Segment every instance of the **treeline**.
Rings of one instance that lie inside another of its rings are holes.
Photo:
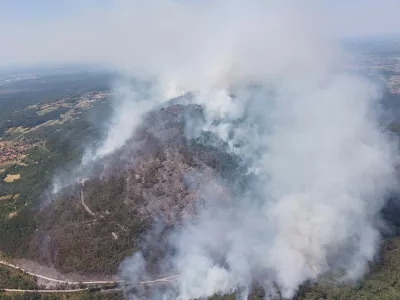
[[[61,114],[66,113],[70,108],[60,107],[56,109],[48,112],[44,114],[38,114],[36,109],[31,109],[19,111],[13,114],[10,119],[5,122],[4,126],[5,130],[9,129],[9,128],[21,126],[25,128],[29,128],[37,126],[51,120],[55,120],[60,118]]]
[[[35,236],[34,246],[37,252],[35,256],[45,263],[52,264],[63,272],[81,272],[87,274],[115,274],[119,265],[122,260],[137,250],[140,243],[140,236],[145,230],[149,229],[150,223],[143,219],[133,208],[124,204],[124,199],[121,193],[113,189],[115,186],[118,190],[118,184],[111,184],[115,179],[110,179],[110,186],[102,184],[99,180],[86,183],[88,187],[85,192],[86,204],[97,202],[95,207],[90,206],[95,212],[96,216],[89,215],[80,202],[80,187],[70,188],[60,195],[60,199],[56,200],[38,216],[40,225],[39,230]],[[51,242],[47,245],[47,249],[43,252],[42,246],[48,236],[51,237]],[[117,232],[117,239],[111,234]]]
[[[4,89],[9,90],[13,90],[16,92],[6,93],[0,93],[0,124],[4,123],[14,111],[19,110],[31,105],[40,103],[42,104],[51,102],[74,94],[95,91],[103,91],[109,89],[112,78],[111,74],[91,73],[76,73],[74,74],[69,74],[45,76],[40,78],[18,81],[4,87],[0,87],[0,92]]]
[[[263,300],[267,298],[264,297],[266,296],[264,290],[258,287],[254,287],[250,294],[248,296],[247,300]],[[208,297],[207,300],[235,300],[239,299],[237,293],[231,293],[233,294],[221,295],[215,295],[211,297]],[[269,297],[268,299],[272,299],[276,300],[273,298]]]
[[[4,266],[0,265],[0,289],[4,288],[13,289],[24,289],[28,290],[38,289],[38,285],[34,277],[17,270]]]
[[[356,284],[352,285],[336,284],[322,284],[320,283],[301,286],[299,290],[293,299],[296,300],[337,300],[341,299],[352,300],[358,300],[362,299],[369,300],[395,300],[400,299],[400,238],[393,238],[385,242],[379,262],[370,265],[370,273]],[[211,297],[207,300],[232,300],[237,299],[235,294],[219,296],[218,295]],[[248,298],[251,299],[264,299],[264,292],[260,289],[255,289]],[[288,300],[279,296],[279,292],[274,299],[279,300]]]
[[[6,183],[0,180],[0,190],[3,195],[9,195],[20,194],[20,196],[14,200],[0,202],[0,249],[6,254],[13,257],[32,257],[33,253],[30,246],[33,235],[37,227],[36,214],[42,203],[41,201],[45,191],[50,186],[54,173],[61,168],[71,168],[78,163],[87,143],[98,137],[98,130],[82,119],[72,123],[69,122],[61,125],[44,127],[37,132],[27,134],[47,141],[44,147],[36,147],[28,151],[26,160],[27,166],[17,165],[7,169],[5,173],[0,175],[2,178],[8,174],[21,174],[21,179],[11,183]],[[16,211],[17,215],[11,218],[7,216],[11,211]]]
[[[380,260],[374,264],[371,264],[369,274],[355,285],[339,285],[337,286],[318,284],[311,286],[303,286],[298,293],[298,300],[313,300],[326,299],[330,300],[341,299],[375,299],[383,300],[400,299],[400,238],[393,238],[386,241],[382,249]]]
[[[123,293],[118,291],[106,292],[94,292],[86,291],[82,292],[66,293],[14,293],[3,293],[2,294],[0,290],[0,300],[122,300],[126,299]]]

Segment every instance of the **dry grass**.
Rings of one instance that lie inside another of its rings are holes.
[[[8,134],[23,133],[30,131],[29,130],[28,128],[21,127],[23,126],[19,126],[17,127],[12,127],[6,130],[7,135]]]
[[[13,195],[7,195],[5,196],[0,196],[0,201],[7,200],[9,200],[13,198]]]
[[[21,177],[21,175],[20,174],[16,174],[14,175],[8,174],[6,178],[4,180],[5,182],[10,183],[14,182],[15,181],[20,179]]]
[[[18,161],[16,160],[10,160],[12,161],[8,161],[1,163],[0,164],[0,168],[4,169],[5,170],[9,167],[10,167],[18,163]]]
[[[23,133],[27,133],[35,131],[40,128],[45,126],[49,126],[58,124],[62,124],[63,123],[59,123],[59,119],[55,119],[57,120],[49,120],[36,126],[29,128],[25,128],[21,126],[17,127],[12,127],[7,130],[6,133],[10,134]]]
[[[13,212],[9,214],[9,218],[13,218],[13,217],[17,216],[18,213],[17,212]]]
[[[9,142],[10,144],[10,141],[6,140],[1,140],[0,143],[0,148],[5,147],[6,147]]]
[[[88,108],[92,107],[92,103],[96,101],[92,100],[86,99],[83,99],[78,102],[78,104],[74,107],[77,108]]]
[[[6,169],[0,169],[0,174],[3,174],[4,173]]]
[[[38,115],[44,115],[57,109],[58,109],[58,106],[47,106],[49,107],[45,107],[38,111],[37,112]]]
[[[36,131],[38,129],[42,127],[49,126],[57,125],[59,124],[63,124],[64,122],[65,121],[58,119],[54,119],[56,120],[50,120],[36,126],[31,128],[29,131],[30,132]]]
[[[62,122],[63,123],[69,120],[73,120],[74,119],[75,109],[70,109],[70,110],[65,113],[66,114],[61,114],[61,118]]]

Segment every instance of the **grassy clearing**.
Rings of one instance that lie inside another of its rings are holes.
[[[18,215],[18,212],[11,212],[9,215],[9,217],[10,219]]]
[[[16,195],[8,194],[10,195],[0,196],[0,201],[11,200],[17,200],[20,196],[20,194],[14,194]]]
[[[13,199],[14,196],[12,195],[7,195],[5,196],[0,196],[0,201],[10,200]]]
[[[6,145],[12,141],[6,140],[0,140],[0,148],[8,146]]]
[[[1,265],[0,268],[0,288],[4,288],[25,289],[36,289],[40,287],[37,284],[36,280],[34,277],[23,272],[6,266]]]
[[[22,126],[17,126],[19,127],[12,127],[8,128],[5,132],[8,134],[23,133],[27,132],[29,129],[30,128],[26,128]]]
[[[45,108],[44,108],[38,111],[37,110],[37,114],[42,116],[48,113],[57,109],[59,108],[56,106],[50,106]]]
[[[9,183],[11,183],[15,181],[20,179],[21,177],[21,175],[19,174],[11,175],[13,174],[8,174],[6,178],[5,177],[4,182]]]
[[[7,171],[5,170],[17,164],[19,162],[16,160],[9,160],[11,161],[7,161],[3,163],[0,163],[0,168],[4,169],[4,171]],[[0,173],[1,175],[1,171]]]

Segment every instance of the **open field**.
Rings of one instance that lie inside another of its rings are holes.
[[[6,178],[4,180],[5,182],[10,183],[14,182],[15,181],[20,179],[21,178],[20,174],[14,174],[16,175],[8,174]]]
[[[8,134],[23,133],[25,133],[28,129],[21,126],[17,126],[19,127],[12,127],[8,128],[5,132]]]
[[[0,201],[13,199],[13,195],[7,195],[5,196],[0,196]]]
[[[9,215],[10,220],[12,218],[13,218],[18,215],[18,212],[11,212]]]
[[[41,110],[37,111],[37,114],[42,116],[48,113],[57,109],[57,107],[53,107],[49,106],[51,107],[42,108]]]

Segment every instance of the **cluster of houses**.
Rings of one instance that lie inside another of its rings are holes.
[[[15,144],[11,146],[6,145],[0,146],[0,162],[5,162],[17,159],[18,157],[22,155],[31,147],[30,145],[25,143],[20,142]]]
[[[391,93],[400,95],[400,88],[395,87],[391,87],[390,89]]]

